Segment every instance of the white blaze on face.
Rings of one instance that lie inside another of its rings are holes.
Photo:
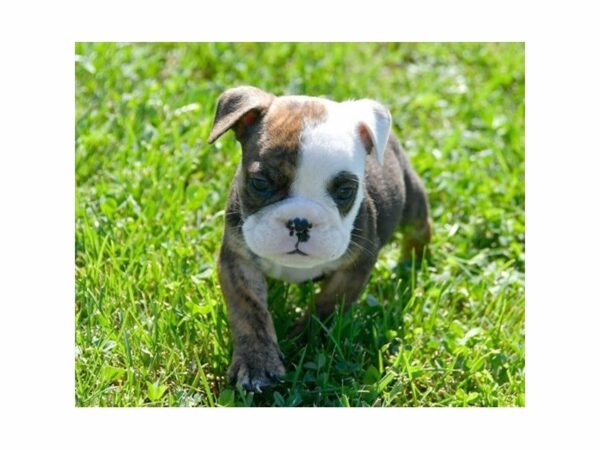
[[[366,154],[365,145],[359,134],[358,126],[361,122],[368,127],[378,157],[383,155],[381,130],[385,131],[383,146],[387,143],[390,121],[381,125],[374,110],[374,104],[381,108],[380,104],[367,100],[340,103],[319,99],[326,106],[327,116],[326,121],[316,124],[306,124],[301,135],[295,178],[290,188],[290,196],[284,200],[266,207],[246,219],[243,230],[246,241],[251,250],[271,263],[271,271],[274,276],[283,272],[290,272],[285,268],[296,268],[305,270],[307,279],[318,275],[314,269],[320,267],[330,267],[343,256],[349,245],[354,221],[364,197],[364,177]],[[359,186],[352,208],[342,217],[336,204],[328,191],[329,184],[341,171],[357,175]],[[285,223],[296,218],[305,219],[312,224],[307,241],[299,242],[295,235],[291,235]],[[296,281],[302,281],[303,274],[293,274],[286,277]],[[306,255],[288,254],[299,248]]]
[[[291,195],[296,198],[308,200],[318,204],[327,210],[326,218],[315,231],[323,235],[323,239],[313,244],[309,241],[302,245],[316,254],[328,252],[332,259],[338,258],[344,254],[349,244],[354,222],[364,196],[363,188],[366,154],[365,148],[358,137],[356,129],[359,120],[350,104],[327,102],[327,121],[304,131],[302,136],[295,181],[291,187]],[[342,217],[334,200],[328,191],[328,185],[340,172],[347,172],[356,175],[359,181],[359,187],[352,207],[348,213]]]

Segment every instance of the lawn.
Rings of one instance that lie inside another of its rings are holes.
[[[75,404],[83,406],[525,406],[524,271],[524,44],[97,44],[76,44],[76,257]],[[226,374],[232,351],[225,306],[216,275],[216,258],[220,243],[227,192],[241,152],[231,132],[213,145],[206,144],[218,96],[224,89],[247,83],[278,94],[291,93],[326,96],[336,100],[367,97],[386,103],[392,114],[396,133],[429,191],[435,229],[428,264],[409,270],[399,264],[400,234],[383,249],[366,291],[353,308],[323,324],[314,321],[304,341],[284,338],[296,317],[308,307],[318,286],[272,283],[268,300],[289,372],[281,385],[262,394],[247,394],[227,384]]]

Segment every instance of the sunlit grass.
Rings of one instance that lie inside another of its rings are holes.
[[[524,48],[523,44],[184,44],[152,45],[77,44],[76,49],[76,404],[82,406],[195,405],[446,406],[524,406]],[[312,287],[271,283],[270,303],[289,373],[283,385],[262,395],[240,393],[224,381],[232,350],[224,305],[215,272],[227,191],[240,156],[239,146],[229,134],[212,147],[206,143],[218,95],[227,87],[250,83],[275,93],[322,95],[337,99],[372,97],[386,104],[392,112],[395,130],[429,190],[435,226],[431,262],[416,273],[398,267],[400,235],[384,249],[362,300],[348,313],[323,324],[313,321],[307,342],[284,339],[288,327],[312,298]]]

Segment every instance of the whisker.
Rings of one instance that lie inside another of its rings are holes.
[[[375,243],[371,240],[365,237],[356,235],[352,237],[362,240],[362,242],[369,244],[374,247],[377,247]],[[353,240],[351,240],[351,242],[355,242],[358,244],[360,243]]]
[[[358,243],[354,241],[350,241],[350,245],[352,245],[358,250],[360,250],[367,253],[369,255],[373,257],[377,257],[377,254],[370,249],[366,247],[361,245]]]

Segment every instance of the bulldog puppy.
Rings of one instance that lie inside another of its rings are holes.
[[[229,193],[224,233],[218,266],[220,284],[228,307],[228,315],[234,343],[233,360],[228,372],[229,379],[247,390],[260,391],[281,378],[285,372],[283,360],[267,305],[267,276],[296,283],[322,278],[323,285],[316,299],[316,313],[324,319],[341,302],[346,309],[358,298],[366,284],[380,249],[400,225],[404,233],[403,258],[422,258],[424,247],[432,237],[427,196],[423,184],[414,171],[396,138],[391,134],[391,115],[383,105],[368,99],[340,102],[305,96],[275,96],[254,87],[243,86],[227,90],[219,97],[213,127],[208,140],[210,144],[231,128],[242,146],[242,159]]]

